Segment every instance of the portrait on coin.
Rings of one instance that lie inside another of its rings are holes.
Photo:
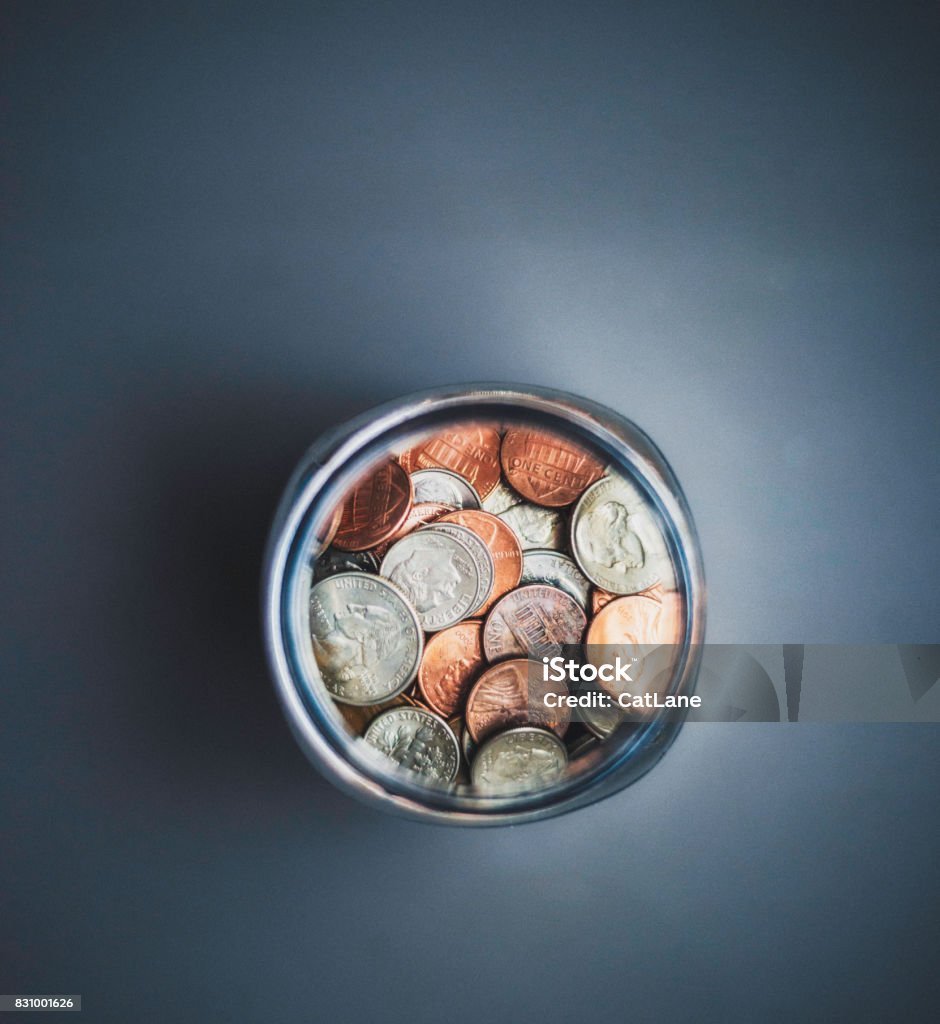
[[[441,475],[422,478],[417,489],[417,494],[422,502],[433,502],[446,505],[451,508],[462,507],[464,503],[463,496],[459,487],[445,476]]]
[[[514,507],[514,518],[525,540],[540,546],[547,545],[551,542],[557,523],[557,514],[543,510],[534,505],[525,503]]]
[[[397,627],[396,619],[388,610],[369,604],[352,603],[345,605],[343,612],[333,614],[331,625],[324,631],[313,628],[312,638],[318,662],[332,673],[347,680],[359,677],[367,673],[381,661],[393,654],[402,641],[402,633]]]
[[[438,550],[416,548],[406,560],[392,570],[389,578],[409,595],[420,615],[455,599],[462,576],[453,554],[443,554]]]
[[[647,559],[644,546],[633,524],[634,517],[621,502],[609,500],[599,505],[584,517],[577,526],[578,540],[591,560],[612,569],[623,571],[642,567]]]

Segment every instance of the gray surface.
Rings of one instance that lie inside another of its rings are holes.
[[[802,4],[759,16],[754,5],[614,6],[95,5],[7,4],[4,104],[3,587],[0,992],[81,991],[87,1021],[668,1020],[918,1019],[936,1002],[938,749],[935,727],[714,726],[689,729],[649,779],[600,806],[555,822],[475,835],[401,823],[362,809],[316,778],[291,743],[267,680],[258,631],[257,578],[264,534],[279,490],[307,442],[327,425],[387,397],[436,382],[501,378],[569,387],[632,415],[663,447],[687,489],[704,540],[714,642],[923,642],[938,641],[937,82],[929,7],[869,9]]]

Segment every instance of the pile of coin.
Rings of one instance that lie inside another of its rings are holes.
[[[574,645],[676,644],[683,628],[671,557],[655,516],[637,485],[561,434],[517,426],[461,422],[383,461],[353,486],[335,512],[314,563],[309,606],[310,635],[321,678],[352,732],[402,767],[435,784],[464,783],[486,792],[517,792],[551,784],[563,775],[569,762],[587,752],[617,729],[622,716],[613,708],[579,709],[580,722],[572,724],[569,708],[542,699],[553,690],[565,695],[565,684],[542,682],[542,660]]]

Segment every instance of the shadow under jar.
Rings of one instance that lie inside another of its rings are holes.
[[[704,631],[705,593],[699,545],[685,498],[663,455],[636,425],[600,405],[557,390],[515,385],[469,385],[434,389],[395,400],[338,428],[312,446],[291,478],[274,522],[265,570],[264,613],[268,650],[277,691],[297,741],[326,778],[369,803],[410,817],[452,824],[511,824],[543,818],[587,805],[634,782],[661,757],[681,726],[695,683]]]

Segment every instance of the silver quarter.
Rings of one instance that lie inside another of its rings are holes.
[[[460,748],[454,733],[445,721],[429,711],[416,707],[396,707],[381,713],[370,724],[364,736],[365,741],[403,768],[443,783],[453,782],[457,775],[460,763]]]
[[[649,505],[636,485],[620,475],[608,475],[589,487],[580,498],[573,513],[571,528],[571,546],[575,559],[586,577],[599,587],[616,594],[635,594],[661,581],[668,587],[673,586],[673,571],[665,540]]]
[[[498,515],[515,531],[523,550],[538,549],[546,549],[561,550],[565,545],[565,522],[562,514],[554,509],[542,507],[526,501],[521,501]]]
[[[567,765],[567,753],[564,744],[550,732],[532,727],[521,727],[503,732],[484,743],[474,758],[471,769],[471,778],[474,785],[487,791],[508,794],[543,788],[557,781],[563,774]]]
[[[471,549],[462,539],[445,532],[420,529],[406,536],[392,545],[381,564],[380,573],[400,588],[416,610],[421,628],[428,632],[442,630],[459,622],[471,612],[480,589],[479,571]]]
[[[355,552],[342,551],[335,548],[329,548],[316,558],[313,569],[313,578],[316,583],[342,572],[357,572],[378,573],[378,561],[369,551]]]
[[[390,699],[405,690],[415,678],[423,649],[423,638],[416,611],[402,593],[386,580],[359,572],[343,572],[321,581],[312,588],[309,601],[309,626],[313,650],[325,687],[337,701],[358,706],[370,705]]]
[[[584,610],[570,595],[557,588],[541,584],[535,584],[516,589],[499,600],[487,616],[483,632],[483,648],[488,661],[520,656],[538,659],[559,654],[565,645],[580,644],[587,622]]]
[[[414,503],[427,502],[442,503],[457,509],[481,509],[481,500],[475,488],[462,476],[444,469],[418,470],[411,474],[414,491]]]
[[[476,612],[490,597],[493,587],[495,571],[493,558],[486,544],[477,534],[465,527],[449,523],[434,523],[424,528],[425,531],[441,532],[464,542],[473,557],[479,580],[479,588],[469,614]]]
[[[522,575],[520,585],[543,583],[559,588],[574,598],[586,610],[590,599],[591,584],[571,558],[563,553],[547,549],[531,549],[524,552]]]

